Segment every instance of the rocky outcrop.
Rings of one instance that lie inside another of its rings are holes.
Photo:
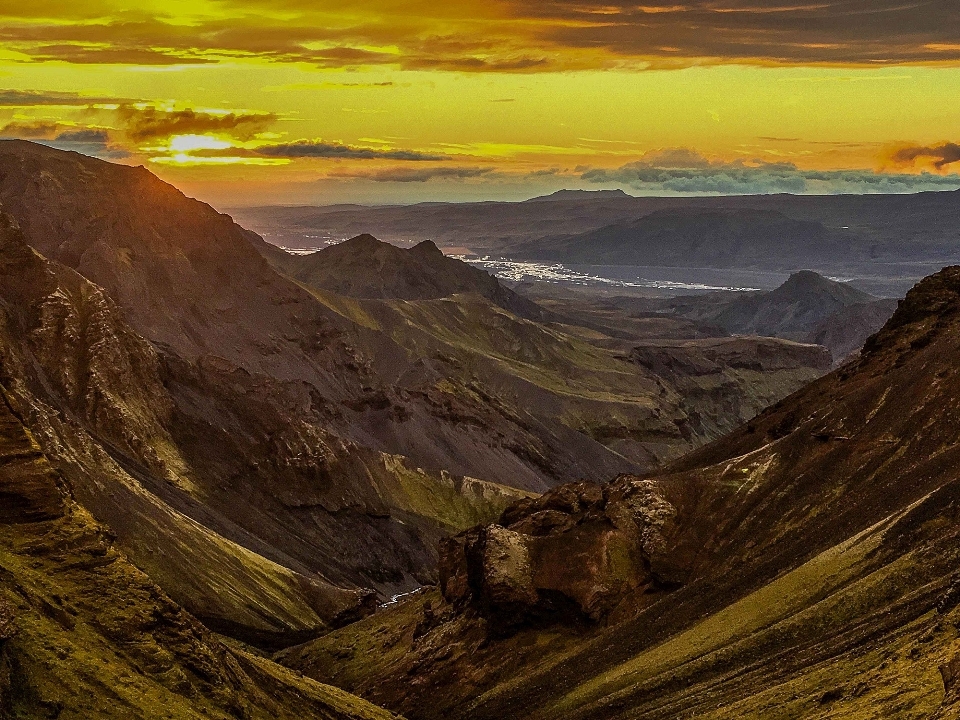
[[[441,542],[439,570],[442,596],[459,611],[472,608],[488,619],[498,633],[526,624],[596,622],[634,612],[657,594],[682,586],[689,570],[689,557],[673,544],[676,528],[677,509],[665,498],[656,482],[633,477],[624,477],[605,487],[589,483],[563,486],[538,498],[521,502],[505,512],[498,525],[476,528]]]
[[[14,413],[4,390],[0,387],[0,523],[36,522],[60,517],[64,510],[62,492],[56,477],[49,473],[40,448]]]
[[[5,642],[13,638],[16,634],[16,627],[15,623],[16,617],[16,611],[11,605],[4,600],[0,598],[0,646]]]

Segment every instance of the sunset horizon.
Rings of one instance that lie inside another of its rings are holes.
[[[950,38],[949,10],[934,2],[706,2],[630,4],[506,1],[438,8],[418,2],[346,3],[334,9],[308,3],[237,0],[127,5],[109,0],[86,0],[65,9],[54,3],[2,3],[4,45],[0,57],[0,137],[31,140],[125,164],[142,165],[189,193],[222,206],[263,204],[404,203],[427,201],[521,200],[563,189],[621,189],[632,195],[899,193],[960,188],[957,112],[944,99],[960,92],[960,45]]]

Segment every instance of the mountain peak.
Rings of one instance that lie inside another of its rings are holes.
[[[528,200],[525,202],[547,202],[569,200],[593,200],[623,198],[633,197],[625,193],[622,189],[604,190],[562,189],[548,195],[535,197]]]
[[[424,240],[411,248],[410,252],[421,254],[427,256],[443,256],[443,252],[439,248],[432,240]]]
[[[912,345],[919,347],[929,343],[938,330],[942,328],[944,318],[955,315],[960,308],[960,266],[950,266],[922,280],[907,293],[894,314],[880,332],[868,339],[864,349],[864,354],[870,354],[887,347],[892,347],[902,340],[905,334],[910,335]],[[906,327],[912,325],[918,326],[916,335]]]
[[[810,270],[800,270],[791,274],[787,281],[771,293],[772,296],[781,298],[790,297],[798,299],[814,296],[820,296],[833,299],[843,305],[849,305],[872,301],[874,297],[846,283],[830,279]]]
[[[346,247],[369,248],[375,248],[387,244],[381,241],[369,233],[364,233],[350,238],[339,244]]]

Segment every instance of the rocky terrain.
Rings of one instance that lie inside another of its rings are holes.
[[[187,720],[203,718],[323,718],[327,720],[387,720],[395,716],[337,689],[310,681],[238,646],[225,644],[174,602],[116,549],[114,534],[99,524],[70,496],[65,478],[58,473],[20,418],[18,401],[0,393],[0,676],[0,718],[173,718]]]
[[[768,718],[957,717],[960,598],[958,444],[960,381],[953,358],[960,339],[960,268],[950,267],[918,284],[856,359],[775,405],[735,431],[651,475],[623,475],[607,485],[568,485],[510,507],[496,524],[471,529],[443,543],[440,585],[384,613],[282,654],[281,662],[419,718]]]
[[[211,629],[269,649],[300,642],[367,615],[379,602],[437,580],[437,543],[442,537],[496,518],[509,504],[568,481],[642,471],[703,444],[745,420],[764,403],[788,394],[826,370],[821,351],[764,345],[784,359],[775,369],[715,364],[698,407],[683,398],[687,386],[655,373],[620,349],[586,341],[557,323],[527,319],[539,309],[483,273],[443,257],[430,246],[403,252],[396,273],[383,263],[396,251],[365,237],[332,255],[370,283],[331,291],[318,270],[295,277],[312,259],[284,260],[248,231],[146,172],[24,142],[0,142],[0,315],[0,381],[37,442],[77,501],[116,535],[119,548],[172,598]],[[416,265],[431,282],[411,285]]]

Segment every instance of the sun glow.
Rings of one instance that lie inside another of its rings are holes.
[[[196,150],[224,150],[233,146],[229,141],[205,135],[194,135],[178,135],[170,138],[169,145],[169,149],[178,153],[185,153]]]

